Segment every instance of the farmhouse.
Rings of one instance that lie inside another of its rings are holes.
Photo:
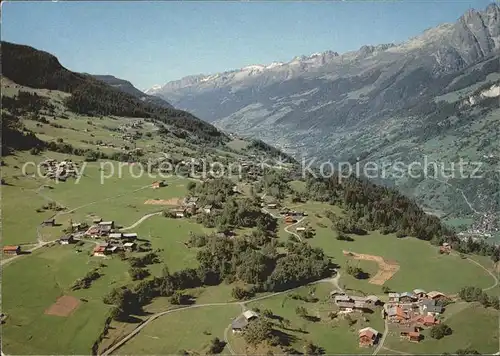
[[[331,299],[332,297],[335,298],[336,296],[345,295],[345,292],[344,292],[337,290],[333,290],[335,291],[331,291],[330,294]]]
[[[152,183],[152,188],[154,189],[158,189],[158,188],[166,186],[166,183],[163,181],[156,181]]]
[[[427,294],[427,298],[434,300],[443,299],[447,299],[446,295],[438,291],[432,291],[428,293]]]
[[[354,312],[355,304],[354,302],[338,302],[337,305],[338,306],[340,311],[346,313]]]
[[[427,298],[427,292],[426,294],[425,290],[421,289],[415,289],[414,288],[413,293],[418,299]]]
[[[93,224],[98,224],[102,222],[102,218],[97,218],[93,219]]]
[[[277,204],[275,203],[271,203],[267,204],[267,207],[270,209],[275,209],[277,208]]]
[[[116,233],[111,233],[109,234],[109,238],[114,239],[121,239],[122,237],[122,233],[118,232]]]
[[[302,232],[306,230],[306,228],[304,227],[297,227],[296,230],[298,232]]]
[[[399,323],[403,322],[409,318],[406,312],[404,311],[402,307],[398,306],[395,306],[387,308],[386,313],[387,313],[387,317],[390,322]]]
[[[199,199],[198,197],[189,197],[184,200],[184,204],[187,206],[192,206],[196,207]]]
[[[93,238],[96,238],[100,236],[100,230],[98,226],[96,225],[91,227],[87,230],[86,235],[87,235]]]
[[[184,218],[186,214],[186,209],[184,208],[173,208],[175,209],[171,209],[171,213],[177,218]]]
[[[132,242],[128,242],[124,244],[123,245],[124,250],[130,252],[134,250],[135,250],[135,248],[136,244]]]
[[[234,333],[238,333],[242,332],[244,328],[248,325],[248,321],[246,319],[243,315],[241,315],[234,320],[233,320],[231,324],[233,334]]]
[[[373,305],[375,306],[384,304],[382,302],[377,296],[373,295],[368,295],[370,296],[365,297],[365,303],[369,305]]]
[[[388,294],[389,302],[399,302],[400,294],[401,293],[396,293],[392,292]]]
[[[334,299],[335,303],[344,302],[353,302],[353,301],[350,296],[343,294],[333,297],[335,298]]]
[[[101,246],[96,246],[93,251],[93,256],[100,257],[105,257],[107,255],[107,251],[106,247],[108,246],[103,246],[99,245]]]
[[[334,300],[337,305],[340,303],[354,303],[353,309],[367,309],[373,306],[382,304],[380,300],[377,296],[372,295],[364,297],[365,296],[349,296],[344,293],[336,292],[331,292],[330,295],[334,297]]]
[[[286,216],[284,220],[285,220],[285,223],[293,223],[296,221],[292,218],[294,217],[288,216]]]
[[[399,330],[400,337],[409,341],[415,342],[419,342],[421,338],[421,335],[419,331],[417,331],[417,328],[413,326],[408,326],[410,327],[400,327]]]
[[[231,325],[233,333],[238,333],[242,331],[248,324],[248,322],[257,318],[258,318],[258,314],[252,310],[248,310],[243,313],[231,323]]]
[[[209,214],[210,214],[212,209],[212,205],[207,205],[203,207],[203,209],[204,213]]]
[[[436,325],[440,323],[438,319],[431,315],[422,316],[424,315],[417,315],[416,317],[412,319],[412,323],[413,323],[428,327]]]
[[[368,347],[372,346],[377,343],[380,333],[376,330],[370,327],[365,327],[367,328],[360,329],[359,332],[359,346],[362,347]]]
[[[15,255],[19,255],[21,252],[21,246],[4,246],[3,248],[3,252],[4,254]]]
[[[442,306],[438,305],[436,305],[436,300],[435,300],[429,299],[431,300],[422,300],[420,305],[419,308],[420,314],[425,315],[430,315],[434,316],[438,315],[443,312],[441,311],[443,310]]]
[[[64,236],[59,239],[60,244],[63,245],[71,244],[75,242],[74,237],[71,235],[66,235],[68,236]]]
[[[55,219],[51,218],[53,219],[50,219],[43,221],[42,225],[45,226],[54,226],[55,224]]]
[[[399,295],[399,301],[405,303],[410,303],[417,300],[418,298],[412,293],[408,292],[404,292]]]
[[[248,321],[255,319],[259,316],[258,315],[255,311],[249,310],[248,310],[244,312],[243,315]]]
[[[388,294],[389,300],[389,302],[393,302],[410,303],[415,301],[419,298],[414,294],[409,292],[404,292],[402,293],[390,293]]]
[[[441,247],[440,245],[439,252],[442,254],[449,254],[451,251],[451,245],[448,243],[443,243]]]
[[[137,239],[138,236],[137,233],[123,233],[122,236],[123,239],[132,240]]]
[[[82,228],[82,224],[80,223],[72,223],[72,230],[76,232],[77,231],[78,231]]]
[[[101,229],[106,228],[108,228],[108,226],[110,230],[114,228],[115,224],[114,226],[114,221],[100,221],[102,222],[98,222],[100,223],[98,224]]]

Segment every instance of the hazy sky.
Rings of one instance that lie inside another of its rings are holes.
[[[193,1],[165,2],[161,1],[107,2],[102,1],[68,2],[41,1],[37,2],[2,2],[2,40],[25,44],[47,51],[57,56],[62,64],[71,70],[99,74],[111,74],[130,81],[139,88],[143,89],[188,75],[203,73],[208,74],[255,64],[266,64],[276,61],[290,61],[294,56],[329,50],[343,52],[356,49],[365,44],[400,42],[418,34],[428,28],[444,22],[453,22],[469,8],[484,9],[491,0],[462,1],[412,1],[380,2],[356,1],[290,2],[275,0],[267,2]]]

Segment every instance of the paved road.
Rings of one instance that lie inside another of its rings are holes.
[[[111,347],[101,354],[101,356],[105,356],[110,355],[139,333],[144,328],[152,322],[162,316],[190,309],[216,306],[239,305],[243,307],[246,304],[266,299],[292,291],[296,289],[304,287],[304,286],[299,286],[300,287],[292,288],[287,290],[266,295],[242,302],[238,301],[233,302],[201,304],[188,306],[174,309],[169,309],[165,311],[157,313],[148,318],[135,329]],[[227,333],[229,331],[229,327],[227,327],[224,336],[228,349],[233,355],[234,352],[228,342]],[[306,285],[305,286],[310,285],[327,282],[331,282],[331,278],[327,278],[312,282]]]
[[[377,347],[375,349],[372,354],[373,355],[377,355],[378,352],[382,349],[385,342],[386,337],[387,337],[389,325],[388,327],[388,321],[389,320],[385,319],[384,326],[384,331],[382,336],[378,343]]]

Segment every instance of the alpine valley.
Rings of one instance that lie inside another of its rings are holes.
[[[495,219],[499,212],[498,166],[499,162],[500,28],[500,7],[494,2],[482,11],[469,10],[454,23],[446,23],[427,30],[420,35],[399,44],[366,45],[355,51],[342,54],[331,51],[296,57],[286,63],[276,62],[269,65],[252,65],[236,70],[208,75],[194,75],[151,88],[145,93],[162,97],[177,108],[186,110],[224,130],[243,136],[257,137],[297,157],[306,157],[318,164],[325,161],[359,163],[362,168],[367,162],[375,162],[380,173],[375,180],[389,186],[395,186],[405,194],[415,197],[424,209],[445,219],[451,224],[489,237],[498,231]],[[463,174],[459,174],[459,164],[462,159]]]

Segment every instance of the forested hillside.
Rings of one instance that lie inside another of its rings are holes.
[[[96,79],[89,75],[72,72],[61,65],[56,57],[46,52],[40,51],[28,46],[20,45],[7,42],[1,42],[2,62],[2,75],[21,85],[29,87],[63,91],[72,94],[65,101],[65,105],[71,110],[77,113],[89,115],[112,115],[149,118],[159,121],[197,137],[202,141],[213,144],[225,139],[225,136],[212,126],[183,111],[174,109],[161,107],[146,103],[132,95],[114,88]]]

